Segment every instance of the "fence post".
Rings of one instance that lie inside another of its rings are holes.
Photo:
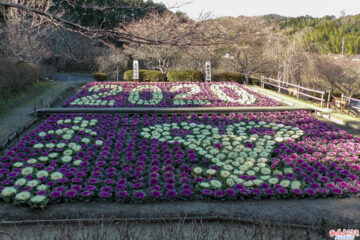
[[[278,83],[278,92],[279,94],[281,90],[281,86],[280,79],[277,79]]]
[[[321,98],[321,105],[319,106],[323,107],[324,95],[324,93],[322,93]]]
[[[299,94],[300,96],[299,91],[300,91],[298,87],[297,89],[297,90],[296,94],[298,100],[299,98]]]
[[[327,111],[329,108],[331,95],[331,90],[329,90],[327,102]]]
[[[261,76],[261,87],[264,88],[264,76]]]

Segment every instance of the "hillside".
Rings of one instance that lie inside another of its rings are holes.
[[[287,33],[291,35],[310,26],[311,30],[308,31],[306,35],[307,40],[308,40],[319,45],[320,53],[325,53],[340,54],[342,50],[342,38],[344,38],[344,53],[346,54],[353,55],[360,54],[360,15],[348,16],[337,18],[334,16],[327,16],[320,18],[315,18],[310,16],[292,17],[285,17],[273,14],[263,16],[266,21],[270,24],[273,24],[277,31],[285,30]]]

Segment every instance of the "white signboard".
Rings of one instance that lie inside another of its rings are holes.
[[[211,62],[209,61],[208,60],[205,64],[205,71],[206,75],[205,80],[207,81],[211,81]]]
[[[135,80],[139,80],[139,64],[138,60],[133,60],[133,79]]]

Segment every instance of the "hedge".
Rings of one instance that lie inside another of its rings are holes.
[[[95,73],[94,72],[93,77],[96,81],[106,81],[108,77],[108,75],[104,73]]]
[[[212,81],[216,82],[220,81],[223,82],[232,81],[236,82],[240,84],[244,84],[245,82],[245,77],[244,75],[239,73],[235,73],[227,72],[228,73],[223,73],[213,74],[212,77]],[[251,78],[250,76],[249,80],[248,78],[249,84],[256,85],[260,85],[260,81],[259,79]]]
[[[213,74],[212,77],[212,81],[223,81],[227,82],[228,81],[232,81],[240,83],[244,83],[245,79],[245,78],[242,74],[238,73],[219,73],[217,74]]]
[[[166,76],[169,82],[186,82],[190,81],[197,82],[204,81],[204,77],[202,73],[203,72],[192,70],[171,70],[173,71],[169,71]]]
[[[161,71],[153,70],[139,70],[139,80],[150,82],[153,81],[157,82],[159,81],[163,81],[163,75]],[[129,70],[124,72],[124,80],[127,81],[133,81],[133,70]]]

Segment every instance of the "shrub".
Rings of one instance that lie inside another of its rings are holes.
[[[229,73],[223,73],[213,74],[212,77],[212,81],[218,82],[220,81],[224,82],[231,81],[236,82],[240,84],[244,84],[245,82],[245,77],[243,74],[237,73],[231,73],[227,72]],[[259,79],[253,78],[250,77],[248,80],[249,84],[254,85],[260,85],[261,81]]]
[[[161,71],[153,70],[139,70],[139,80],[149,82],[154,82],[163,81],[163,75]],[[124,72],[124,80],[127,81],[133,81],[133,70],[129,70]]]
[[[94,73],[93,76],[96,82],[97,81],[106,81],[108,76],[107,74],[103,73]]]
[[[360,94],[356,94],[352,96],[352,98],[359,99],[360,99]]]
[[[249,80],[249,84],[253,85],[257,85],[260,86],[261,84],[261,80],[256,78],[251,78],[250,76]]]
[[[34,83],[38,82],[42,74],[41,69],[37,66],[33,64],[29,63],[20,63],[13,59],[0,59],[0,72],[3,74],[0,74],[0,99],[4,99],[21,90],[26,89],[30,85]]]
[[[243,84],[245,82],[245,78],[242,74],[238,73],[219,73],[217,74],[213,74],[212,77],[212,81],[218,82],[219,81],[226,81],[224,82],[230,81],[237,82],[241,84]]]
[[[169,82],[175,82],[192,81],[197,82],[204,81],[204,77],[202,73],[203,72],[192,70],[172,70],[174,71],[169,71],[167,74],[167,78]]]

